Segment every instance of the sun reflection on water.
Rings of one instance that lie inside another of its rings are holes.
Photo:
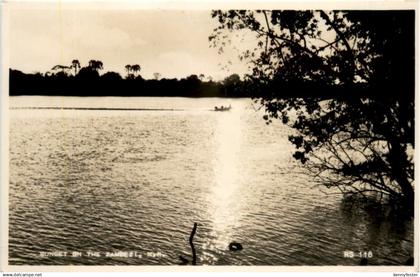
[[[212,239],[206,246],[209,250],[217,252],[226,250],[230,242],[236,238],[233,238],[235,228],[239,228],[240,200],[240,182],[241,174],[239,166],[240,164],[240,155],[242,135],[241,110],[239,107],[228,112],[220,112],[217,116],[217,125],[215,129],[215,138],[216,147],[213,164],[214,172],[214,181],[211,194],[210,194],[212,206],[211,214],[212,216]],[[214,256],[208,258],[215,260]]]

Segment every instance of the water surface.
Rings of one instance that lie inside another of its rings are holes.
[[[395,221],[377,214],[343,206],[341,195],[329,190],[327,194],[313,184],[311,177],[303,174],[301,166],[292,158],[293,148],[286,140],[291,131],[277,122],[267,127],[262,118],[263,113],[249,99],[187,98],[135,98],[10,97],[10,150],[9,229],[9,264],[173,265],[179,263],[179,255],[190,258],[188,238],[194,222],[199,223],[195,241],[199,264],[216,265],[357,265],[361,259],[343,257],[343,251],[372,251],[373,256],[368,264],[389,265],[403,264],[413,253],[413,221]],[[44,257],[39,253],[52,251],[83,252],[83,257]],[[136,251],[143,257],[104,257],[104,253]],[[228,251],[228,244],[233,241],[242,242],[244,249],[238,252]],[[229,112],[213,112],[213,106],[230,104],[234,108]],[[84,109],[31,109],[34,107],[63,107]],[[86,257],[88,251],[100,252],[101,257]]]

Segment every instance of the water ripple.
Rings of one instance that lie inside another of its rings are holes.
[[[339,195],[325,195],[313,187],[311,178],[300,173],[301,169],[291,156],[293,149],[286,139],[292,132],[279,124],[265,125],[261,114],[236,107],[231,113],[222,114],[196,109],[215,106],[218,99],[174,99],[178,106],[171,107],[165,102],[159,103],[165,108],[184,109],[175,113],[170,111],[104,111],[12,110],[10,126],[9,264],[48,265],[172,265],[179,263],[178,255],[190,256],[188,238],[194,221],[199,223],[195,240],[199,264],[230,265],[357,265],[359,260],[343,258],[343,251],[373,251],[372,264],[402,264],[413,252],[413,221],[396,225],[385,219],[381,221],[362,212],[356,214],[343,211]],[[39,253],[53,251],[101,251],[101,257],[42,257]],[[104,253],[113,251],[137,251],[142,254],[141,258],[104,257]],[[236,240],[244,244],[244,250],[236,252],[228,251],[229,242]],[[232,106],[241,107],[248,100],[232,100]],[[146,99],[149,103],[155,109],[156,102]]]

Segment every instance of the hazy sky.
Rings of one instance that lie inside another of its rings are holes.
[[[243,74],[246,70],[246,66],[238,61],[236,52],[231,50],[222,55],[218,54],[216,49],[209,47],[208,37],[216,24],[215,20],[211,18],[210,11],[192,10],[187,11],[175,10],[124,10],[106,9],[88,10],[60,8],[57,4],[52,4],[46,9],[29,9],[15,8],[9,13],[10,21],[10,67],[27,72],[45,72],[57,64],[68,65],[74,59],[79,59],[83,67],[90,59],[101,60],[104,65],[104,71],[116,71],[125,75],[124,65],[129,64],[139,64],[142,68],[140,74],[145,78],[152,78],[154,72],[162,73],[162,77],[183,77],[193,74],[203,74],[212,76],[216,79],[220,79],[230,74],[235,73]],[[226,65],[229,59],[233,62],[229,71],[223,70],[220,65]]]

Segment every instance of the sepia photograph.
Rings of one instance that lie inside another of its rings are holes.
[[[6,126],[1,129],[7,138],[7,148],[2,148],[2,164],[7,195],[2,195],[2,209],[7,211],[5,259],[8,266],[165,266],[249,266],[329,266],[386,268],[392,266],[418,271],[416,237],[415,168],[415,8],[367,9],[284,8],[280,5],[269,8],[222,8],[209,6],[205,8],[145,8],[98,4],[34,3],[4,4],[2,21],[5,68],[1,79],[8,84],[2,94]]]

